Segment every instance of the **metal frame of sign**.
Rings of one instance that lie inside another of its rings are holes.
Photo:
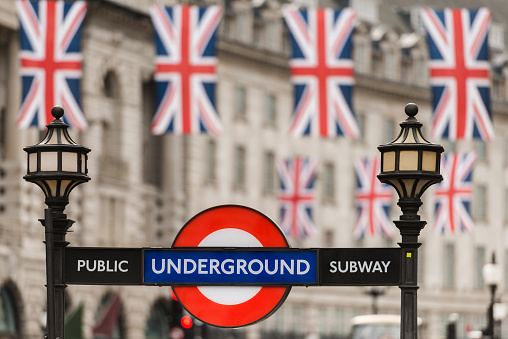
[[[284,287],[289,286],[396,286],[400,284],[401,254],[400,248],[308,248],[304,249],[280,247],[192,247],[158,248],[151,247],[141,248],[68,247],[65,250],[64,262],[65,284],[97,285],[134,285],[157,286],[276,286]],[[235,253],[256,252],[291,252],[316,253],[316,283],[246,283],[238,282],[220,283],[214,282],[210,283],[160,282],[145,282],[145,253],[150,251],[204,253],[209,252]],[[349,273],[345,278],[326,273],[326,260],[337,259],[338,257],[348,259],[355,258],[358,262],[358,258],[368,260],[370,255],[376,259],[385,258],[398,259],[398,262],[394,262],[393,269],[389,277],[380,278],[373,273],[371,281],[364,278],[365,273],[357,272],[363,275],[360,282],[354,282],[354,274]],[[77,273],[75,265],[70,262],[78,259],[80,254],[86,260],[95,260],[99,259],[106,260],[123,260],[127,254],[130,260],[134,260],[130,266],[136,273],[131,274],[100,272]]]

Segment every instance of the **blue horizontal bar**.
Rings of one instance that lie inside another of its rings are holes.
[[[200,250],[196,251],[180,250],[165,250],[145,249],[144,254],[144,284],[192,285],[223,284],[270,285],[285,284],[298,285],[317,284],[317,250],[286,250],[266,251],[238,250],[232,251]]]

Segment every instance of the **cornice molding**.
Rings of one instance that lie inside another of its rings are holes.
[[[406,100],[414,101],[418,100],[425,101],[430,101],[431,98],[430,93],[430,88],[419,86],[409,83],[403,83],[398,81],[356,73],[355,76],[355,84],[359,89],[363,89],[375,92],[380,94],[391,95],[404,98]]]
[[[265,66],[275,67],[284,71],[289,71],[289,58],[284,54],[261,48],[234,40],[227,39],[219,36],[217,50],[218,48],[218,57],[220,60],[221,55],[225,56],[229,54],[234,56],[241,57],[253,62],[262,64]]]
[[[87,11],[87,15],[92,19],[105,19],[106,21],[127,26],[131,28],[145,30],[148,32],[152,32],[152,24],[148,14],[134,9],[121,6],[113,2],[105,1],[93,1],[95,2],[90,2]]]

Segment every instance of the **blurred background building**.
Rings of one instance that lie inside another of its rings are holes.
[[[391,0],[294,0],[296,6],[353,7],[358,15],[353,35],[355,78],[353,104],[360,127],[360,138],[292,138],[288,133],[294,98],[289,66],[290,39],[281,14],[282,0],[206,0],[190,2],[196,5],[219,4],[225,8],[218,33],[218,66],[217,105],[225,131],[218,136],[198,135],[150,135],[150,128],[155,108],[153,30],[148,11],[155,0],[90,0],[84,25],[82,103],[89,126],[85,132],[70,131],[74,140],[90,148],[89,169],[90,182],[76,189],[65,212],[76,222],[67,238],[71,246],[146,247],[155,246],[170,247],[180,227],[195,214],[214,205],[233,203],[255,207],[276,221],[279,217],[278,180],[275,165],[277,158],[314,156],[320,161],[313,214],[317,235],[301,239],[288,238],[293,247],[396,247],[400,236],[353,238],[353,228],[356,216],[354,160],[378,155],[377,146],[395,139],[404,116],[404,105],[414,101],[419,107],[418,119],[424,123],[424,133],[430,141],[443,144],[446,151],[476,151],[478,161],[474,171],[472,213],[475,224],[473,232],[441,234],[432,229],[434,205],[432,194],[427,193],[421,213],[430,224],[422,231],[419,280],[419,315],[423,320],[425,338],[443,338],[450,313],[458,313],[457,334],[464,338],[466,331],[485,328],[489,291],[482,278],[482,269],[494,253],[504,273],[497,297],[505,301],[508,290],[508,107],[506,30],[508,8],[502,0],[476,1],[425,1],[426,7],[491,7],[493,18],[489,37],[491,66],[491,104],[496,138],[491,142],[434,140],[431,136],[431,100],[426,39],[416,2]],[[22,148],[40,141],[44,133],[33,128],[24,130],[15,128],[21,100],[18,53],[19,33],[14,0],[0,1],[0,338],[42,338],[46,306],[44,246],[44,230],[38,220],[44,213],[42,190],[22,180],[26,170],[26,155]],[[263,323],[236,330],[207,329],[194,321],[194,337],[213,338],[346,338],[352,316],[372,313],[372,293],[382,293],[376,304],[379,313],[400,313],[400,291],[395,286],[378,291],[356,287],[295,287],[282,308]],[[167,338],[177,310],[168,287],[110,286],[71,286],[67,287],[68,315],[79,315],[84,338],[94,338],[93,329],[101,325],[101,313],[115,314],[112,338]],[[399,211],[393,200],[392,219],[398,219]],[[508,335],[503,319],[503,337]]]

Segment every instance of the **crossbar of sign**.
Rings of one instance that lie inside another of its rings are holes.
[[[275,249],[257,248],[242,249],[208,248],[163,249],[143,248],[71,248],[66,248],[65,269],[65,283],[70,284],[158,285],[180,285],[191,286],[214,285],[284,286],[295,285],[341,286],[380,285],[393,286],[400,284],[401,251],[397,248],[359,248],[339,249],[335,248],[311,249],[279,248]],[[415,260],[411,256],[403,260]]]
[[[308,285],[317,284],[317,254],[316,250],[301,251],[187,251],[145,250],[144,257],[144,284],[170,284],[175,285],[182,284],[189,285],[226,284],[265,285],[276,284]]]

